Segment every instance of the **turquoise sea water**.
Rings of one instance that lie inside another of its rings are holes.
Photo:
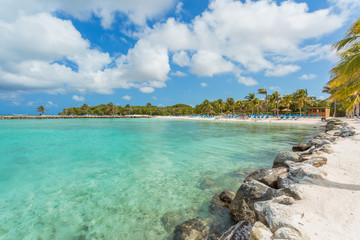
[[[275,156],[280,150],[289,150],[292,145],[304,141],[318,131],[311,126],[266,124],[210,122],[150,119],[77,119],[73,120],[0,120],[0,239],[159,239],[166,239],[169,235],[160,219],[168,211],[180,213],[183,221],[199,215],[206,216],[207,208],[214,193],[227,189],[234,191],[239,187],[244,176],[233,174],[235,170],[247,170],[262,167],[270,167]],[[207,184],[203,183],[207,178]]]

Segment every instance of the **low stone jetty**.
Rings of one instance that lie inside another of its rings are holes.
[[[104,119],[109,118],[107,119],[124,118],[152,118],[152,116],[146,115],[39,115],[34,116],[32,115],[18,115],[20,116],[14,115],[8,115],[6,116],[0,116],[0,119],[99,119]]]
[[[297,201],[303,199],[303,194],[300,189],[301,184],[315,184],[323,180],[327,174],[320,168],[327,163],[327,158],[321,155],[325,153],[333,153],[331,147],[334,142],[356,134],[353,128],[346,123],[336,119],[327,120],[325,132],[321,132],[307,143],[301,144],[293,147],[292,151],[280,152],[276,157],[272,168],[258,169],[247,177],[236,193],[225,191],[215,194],[212,200],[209,211],[211,215],[217,215],[217,223],[208,219],[193,218],[176,226],[173,235],[173,239],[180,240],[199,240],[203,239],[214,240],[270,240],[275,239],[306,240],[310,238],[302,233],[298,214],[294,210],[291,205]],[[215,225],[224,223],[218,219],[226,219],[227,225],[233,221],[233,225],[225,229]]]

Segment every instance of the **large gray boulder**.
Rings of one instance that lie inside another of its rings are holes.
[[[282,151],[284,152],[280,152],[276,157],[273,164],[273,168],[282,167],[287,166],[284,164],[286,160],[287,161],[298,162],[299,160],[299,156],[298,154],[291,151]]]
[[[308,181],[313,182],[310,180],[314,179],[323,180],[326,175],[327,175],[326,172],[323,171],[309,164],[300,163],[296,163],[289,166],[289,171],[290,175],[294,180],[294,178],[299,182],[304,181]]]
[[[251,179],[244,183],[238,190],[234,199],[231,203],[229,207],[231,212],[233,216],[236,221],[241,221],[245,220],[251,222],[255,222],[256,218],[254,210],[254,203],[258,201],[263,201],[272,199],[276,194],[276,190],[256,180]]]
[[[317,157],[313,157],[308,160],[304,161],[303,163],[312,165],[312,166],[316,167],[320,167],[326,165],[327,161],[327,158],[326,157],[318,156]]]
[[[259,202],[255,204],[255,209],[256,213],[259,217],[259,220],[263,222],[265,225],[269,226],[269,228],[272,232],[276,232],[279,229],[285,227],[291,228],[299,232],[299,223],[293,217],[297,214],[293,208],[289,206],[283,204],[275,203],[271,201],[267,201],[265,202]]]
[[[277,193],[277,196],[281,196],[284,195],[292,197],[292,198],[297,200],[301,200],[303,199],[303,195],[300,190],[298,186],[299,186],[295,181],[289,180],[285,183],[287,184],[281,183],[283,185],[283,189],[282,187]]]
[[[309,143],[311,144],[309,145],[316,146],[314,147],[319,148],[327,144],[331,144],[332,143],[328,140],[320,139],[312,139]]]
[[[256,180],[265,184],[273,188],[278,188],[277,183],[277,177],[281,175],[288,172],[288,169],[283,167],[278,167],[280,168],[265,168],[259,169],[249,175],[244,181],[245,182],[249,181],[251,179]]]
[[[173,240],[201,240],[206,239],[206,237],[208,233],[208,229],[206,225],[199,218],[195,218],[187,221],[179,225],[175,228]]]
[[[286,227],[284,227],[279,229],[275,232],[275,233],[274,239],[278,239],[295,240],[303,240],[302,234],[298,231],[294,229]]]
[[[243,221],[240,222],[233,226],[222,235],[219,239],[220,240],[249,240],[249,236],[253,225],[251,222]]]
[[[259,221],[257,221],[253,226],[250,233],[250,237],[249,240],[258,240],[271,239],[273,238],[273,234],[264,224]]]

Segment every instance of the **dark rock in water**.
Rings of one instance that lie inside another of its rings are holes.
[[[300,152],[308,150],[311,146],[310,144],[299,144],[297,145],[292,147],[292,150],[295,152]]]
[[[224,206],[229,207],[229,206],[234,198],[235,197],[235,193],[230,191],[225,190],[225,191],[222,192],[219,197]]]
[[[175,227],[173,240],[201,240],[206,239],[206,237],[208,233],[208,229],[207,227],[200,218],[195,218],[186,221],[183,223]]]
[[[209,240],[213,239],[217,239],[230,227],[236,223],[233,219],[230,211],[228,207],[229,204],[235,196],[235,193],[228,191],[222,191],[224,192],[215,194],[213,198],[208,211],[212,214],[209,219]]]
[[[254,203],[258,201],[263,201],[272,199],[276,194],[276,190],[256,180],[251,179],[244,183],[238,190],[234,199],[231,203],[229,207],[231,212],[233,216],[236,221],[240,221],[245,220],[251,222],[255,222],[256,218],[254,210]]]
[[[315,167],[320,167],[326,164],[327,163],[327,159],[328,158],[319,156],[317,157],[313,157],[308,160],[307,160],[302,163],[310,164],[314,166]]]
[[[200,181],[199,187],[202,189],[207,189],[212,187],[215,183],[215,181],[213,179],[209,178],[205,178],[201,183]]]
[[[231,203],[235,196],[235,193],[234,193],[230,191],[223,191],[223,192],[215,194],[213,197],[209,208],[210,212],[214,214],[213,212],[220,211],[224,208],[229,208],[230,203]]]
[[[253,179],[263,183],[273,188],[278,188],[277,185],[277,180],[278,176],[288,172],[287,168],[281,167],[277,168],[265,168],[259,169],[249,175],[244,181],[245,182],[250,181],[248,180]]]
[[[181,213],[173,212],[172,211],[166,213],[162,216],[161,221],[163,225],[167,232],[172,233],[174,230],[176,225],[180,224],[183,220],[183,216]]]
[[[299,160],[299,155],[291,151],[282,151],[284,152],[280,152],[276,157],[273,164],[273,168],[285,166],[284,163],[286,161],[298,162]]]
[[[251,230],[253,226],[252,222],[242,221],[233,226],[221,236],[219,240],[249,240]]]

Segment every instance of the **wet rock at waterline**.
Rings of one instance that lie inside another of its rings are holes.
[[[264,168],[257,170],[249,175],[244,181],[245,182],[249,181],[251,179],[256,180],[269,186],[273,188],[278,188],[277,185],[277,180],[278,176],[279,176],[287,172],[288,172],[287,168],[281,167],[277,168]]]
[[[201,240],[206,239],[206,237],[208,233],[208,228],[200,218],[195,218],[187,221],[175,227],[173,240]]]
[[[298,154],[291,151],[282,151],[284,152],[280,152],[276,157],[273,164],[273,168],[282,167],[287,165],[283,164],[287,161],[298,162],[299,160],[299,156]]]
[[[308,150],[311,146],[310,144],[299,144],[297,145],[292,147],[292,150],[295,152],[300,152]]]
[[[245,220],[251,222],[255,222],[256,218],[254,211],[254,203],[258,201],[263,201],[271,199],[276,195],[276,190],[256,180],[251,179],[244,183],[238,190],[234,199],[231,203],[229,207],[231,212],[233,216],[236,221],[240,221]]]

